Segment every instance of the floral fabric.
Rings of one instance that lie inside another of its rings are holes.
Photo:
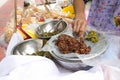
[[[114,16],[116,16],[120,15],[120,0],[92,0],[92,3],[88,17],[88,25],[92,26],[99,30],[106,31],[118,31],[119,33],[120,29],[120,26],[116,27],[113,20]]]

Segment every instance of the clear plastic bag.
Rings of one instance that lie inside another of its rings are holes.
[[[71,4],[72,4],[72,0],[56,0],[57,5],[63,7],[67,6]]]

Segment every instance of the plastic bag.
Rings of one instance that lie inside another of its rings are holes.
[[[72,4],[72,0],[56,0],[56,2],[58,5],[59,6],[64,7]]]

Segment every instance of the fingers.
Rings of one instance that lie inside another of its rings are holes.
[[[73,31],[77,33],[80,31],[81,24],[81,20],[77,19],[75,21],[74,19],[74,24]]]
[[[86,28],[86,21],[84,20],[76,19],[75,21],[74,19],[73,31],[76,33],[80,33],[79,36],[81,36],[83,35],[86,30],[87,26]],[[80,34],[81,34],[82,35],[80,35]]]
[[[76,32],[77,32],[78,22],[78,20],[74,20],[73,31]]]
[[[83,22],[82,21],[81,26],[79,30],[80,31],[85,32],[87,28],[86,23],[87,22]]]
[[[81,31],[83,23],[81,20],[78,20],[77,26],[75,27],[77,27],[76,32],[79,33]]]

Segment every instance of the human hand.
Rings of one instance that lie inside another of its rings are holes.
[[[114,22],[116,26],[120,26],[120,16],[115,16],[114,18]]]
[[[81,16],[77,17],[77,15],[73,22],[73,30],[79,37],[83,37],[83,35],[87,28],[87,24],[86,26],[87,22],[85,16]]]

